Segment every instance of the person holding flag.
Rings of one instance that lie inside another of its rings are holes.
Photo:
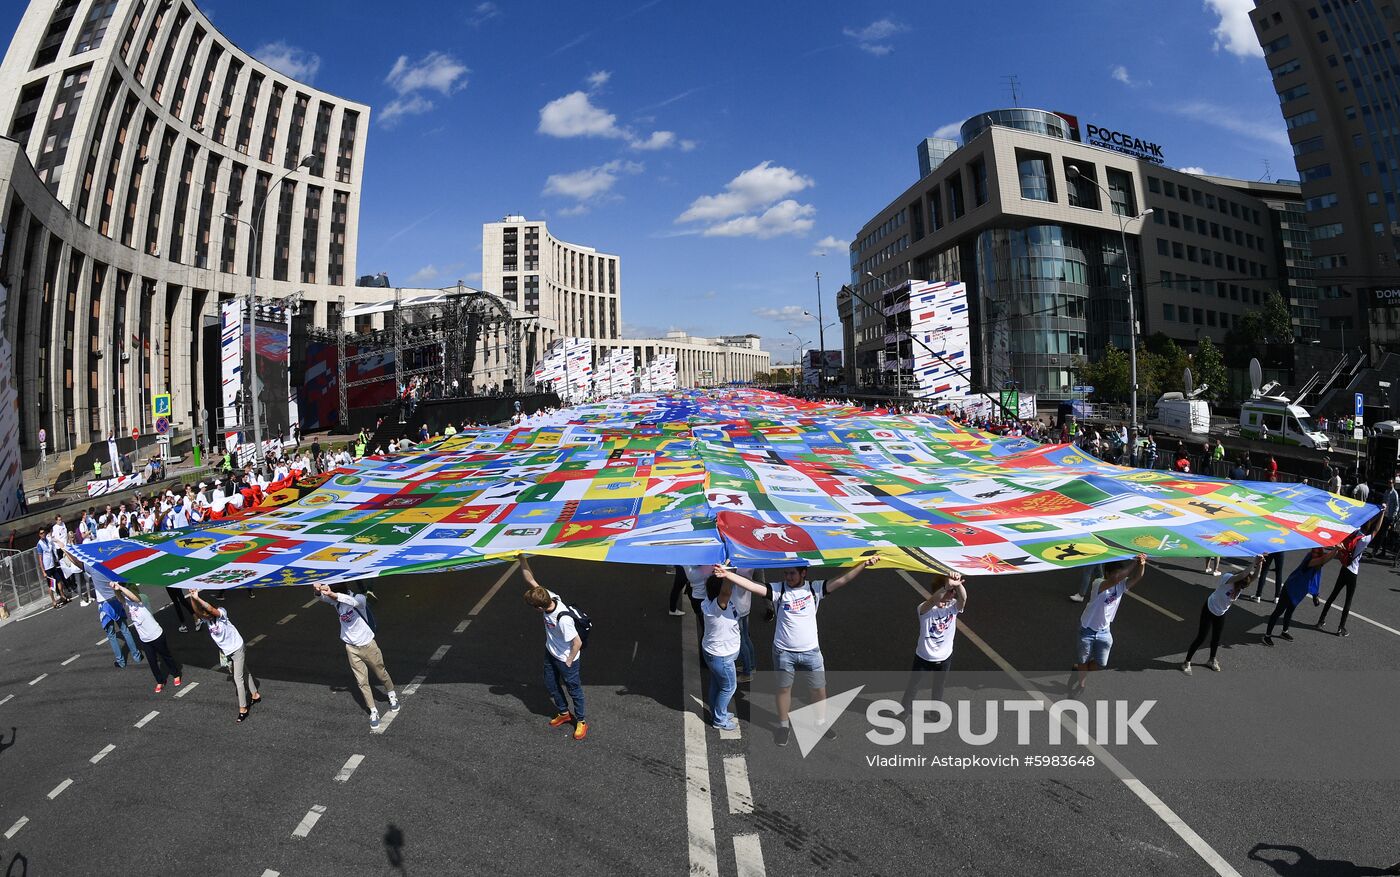
[[[1219,673],[1221,667],[1216,657],[1222,634],[1225,614],[1235,601],[1264,569],[1265,557],[1261,555],[1255,558],[1248,568],[1231,576],[1211,593],[1203,604],[1197,633],[1189,648],[1181,668],[1183,673],[1190,675],[1192,671],[1191,661],[1195,653],[1204,642],[1208,629],[1211,636],[1209,668]]]

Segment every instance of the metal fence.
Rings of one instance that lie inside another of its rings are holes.
[[[37,555],[31,550],[6,550],[0,556],[0,603],[4,604],[11,620],[16,620],[49,604],[47,577],[39,568]]]

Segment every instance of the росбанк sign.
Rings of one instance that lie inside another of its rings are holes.
[[[1127,133],[1113,130],[1089,123],[1085,128],[1085,142],[1158,164],[1164,164],[1162,148],[1159,144],[1143,140]]]

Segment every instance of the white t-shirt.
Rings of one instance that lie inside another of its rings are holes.
[[[935,662],[946,661],[952,654],[956,629],[957,604],[955,600],[933,606],[926,612],[919,614],[920,634],[916,647],[916,655],[926,661]]]
[[[714,564],[707,565],[684,566],[683,570],[690,585],[692,600],[703,601],[708,599],[707,588],[707,582],[714,569]]]
[[[59,548],[63,548],[67,546],[69,539],[69,534],[66,525],[55,523],[51,529],[50,537],[53,544]]]
[[[558,595],[553,592],[549,593],[554,602],[554,609],[543,614],[546,633],[546,648],[553,657],[560,661],[566,661],[572,648],[572,641],[578,635],[573,617],[565,612],[566,606]]]
[[[1359,566],[1368,546],[1374,537],[1368,534],[1363,536],[1359,539],[1347,564],[1345,569],[1354,574],[1359,574]]]
[[[244,642],[238,631],[228,619],[228,612],[220,606],[217,610],[219,617],[208,621],[206,626],[215,644],[226,657],[243,648]]]
[[[1106,589],[1099,590],[1103,580],[1096,580],[1093,586],[1096,590],[1092,598],[1081,615],[1081,627],[1099,631],[1108,630],[1121,603],[1121,598],[1126,590],[1126,580]]]
[[[1238,596],[1245,589],[1246,585],[1245,581],[1236,582],[1232,576],[1216,588],[1208,598],[1207,605],[1210,612],[1217,616],[1223,616],[1233,604]]]
[[[97,532],[96,541],[103,541],[114,540],[120,538],[119,528],[115,523],[107,526],[99,528]]]
[[[732,595],[726,607],[720,608],[717,599],[707,599],[700,604],[704,623],[704,633],[701,645],[703,650],[708,654],[723,658],[737,654],[740,648],[739,613],[736,603]]]
[[[769,599],[773,600],[776,614],[776,624],[773,642],[776,649],[793,652],[805,652],[819,649],[817,618],[818,604],[825,595],[825,580],[803,582],[798,588],[792,588],[781,582],[776,585],[769,585]]]
[[[159,638],[164,634],[161,626],[144,604],[139,601],[132,601],[123,599],[123,605],[126,610],[130,626],[134,627],[142,642],[151,642]]]
[[[367,623],[366,596],[361,594],[353,595],[334,593],[332,597],[322,596],[320,600],[337,608],[340,624],[340,638],[350,646],[366,646],[374,640],[374,633]]]

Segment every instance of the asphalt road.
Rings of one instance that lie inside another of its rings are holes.
[[[1242,752],[1279,753],[1272,773],[1244,761],[1237,775],[1213,780],[1184,769],[1179,777],[1138,749],[1114,749],[1123,772],[1104,766],[1045,772],[824,771],[819,760],[773,744],[774,718],[757,681],[738,707],[741,731],[723,736],[700,721],[703,675],[695,658],[694,619],[666,615],[670,577],[664,569],[538,560],[539,579],[588,611],[597,623],[583,665],[591,730],[583,743],[546,724],[551,708],[541,682],[542,632],[514,566],[376,581],[378,636],[404,705],[373,734],[353,686],[333,612],[302,589],[230,593],[224,605],[243,634],[266,701],[237,725],[235,693],[204,632],[178,633],[169,608],[158,614],[185,669],[184,686],[157,695],[144,664],[116,670],[93,608],[73,605],[0,628],[0,873],[7,877],[93,873],[297,875],[581,872],[732,875],[961,873],[1373,875],[1400,857],[1400,841],[1391,828],[1400,793],[1385,775],[1328,779],[1296,770],[1313,746],[1336,746],[1347,734],[1280,746],[1281,736],[1240,737],[1208,716],[1185,717]],[[1115,622],[1112,682],[1189,692],[1253,674],[1352,674],[1400,665],[1400,579],[1386,565],[1366,564],[1355,606],[1347,640],[1310,629],[1312,606],[1298,609],[1295,641],[1268,650],[1257,641],[1269,604],[1240,603],[1229,613],[1219,676],[1199,665],[1189,681],[1177,670],[1211,580],[1193,569],[1156,565]],[[1080,607],[1066,600],[1079,578],[1063,575],[975,577],[954,660],[959,672],[1050,689],[1069,664]],[[903,672],[912,650],[918,594],[899,573],[876,568],[822,604],[822,642],[835,696],[837,673]],[[753,633],[760,669],[770,670],[771,627],[755,612]],[[862,717],[848,714],[839,723],[842,745],[860,737]],[[1316,690],[1300,688],[1291,707],[1305,712]],[[1396,762],[1390,750],[1358,754]]]

